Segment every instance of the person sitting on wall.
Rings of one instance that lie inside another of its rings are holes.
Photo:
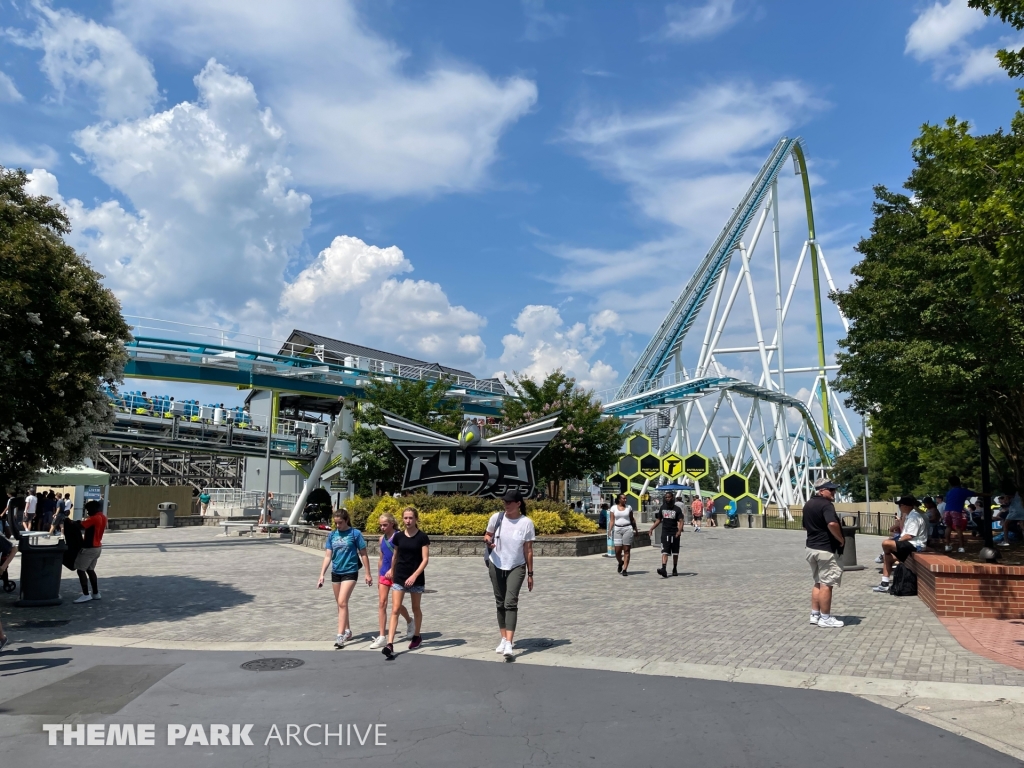
[[[928,526],[924,517],[917,509],[918,503],[915,497],[907,495],[900,498],[897,503],[903,519],[900,532],[882,541],[883,557],[883,576],[880,584],[872,588],[874,592],[888,593],[891,573],[896,560],[903,564],[912,553],[922,551],[927,544]]]

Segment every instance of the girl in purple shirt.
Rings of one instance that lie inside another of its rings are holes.
[[[372,649],[382,649],[387,643],[387,618],[390,614],[388,607],[388,597],[392,582],[386,575],[391,569],[394,552],[393,540],[397,529],[397,521],[391,513],[384,513],[379,518],[379,529],[381,533],[379,544],[380,558],[378,576],[379,603],[378,608],[380,634],[371,645]],[[402,604],[399,613],[407,622],[406,637],[411,639],[415,628],[407,608]]]

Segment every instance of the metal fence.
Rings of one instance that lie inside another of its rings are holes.
[[[885,511],[869,512],[838,512],[843,525],[851,525],[856,527],[859,533],[870,535],[888,535],[896,520],[896,513]],[[799,530],[803,528],[802,517],[799,511],[791,512],[792,519],[787,521],[783,509],[779,507],[766,507],[764,515],[764,527],[776,529]]]

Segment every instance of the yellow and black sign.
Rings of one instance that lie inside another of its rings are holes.
[[[700,480],[708,476],[710,472],[710,460],[705,456],[697,452],[693,452],[685,457],[683,461],[683,471],[686,475],[695,480]]]
[[[661,474],[661,461],[658,456],[650,453],[640,458],[639,467],[640,474],[646,478],[651,479]]]
[[[616,490],[615,493],[624,493],[630,490],[630,484],[629,477],[617,472],[607,478],[608,483],[616,486]]]
[[[760,499],[753,495],[748,493],[748,494],[741,496],[736,500],[737,510],[738,514],[753,514],[760,515],[762,511]]]
[[[746,476],[738,473],[730,473],[723,477],[721,481],[721,493],[731,499],[736,500],[743,496],[748,494],[748,480]]]
[[[683,460],[678,454],[671,452],[661,457],[660,461],[661,469],[661,473],[672,480],[678,478],[683,472]]]

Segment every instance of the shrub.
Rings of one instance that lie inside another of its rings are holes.
[[[344,506],[350,513],[352,527],[362,530],[366,530],[367,523],[371,521],[371,516],[377,503],[377,499],[370,497],[360,497],[356,496],[346,501]],[[375,526],[371,530],[376,530]]]
[[[582,533],[598,533],[601,529],[597,523],[587,518],[581,513],[568,511],[562,514],[567,526],[566,530],[574,531]]]
[[[416,506],[411,504],[405,499],[393,497],[386,495],[380,498],[374,509],[374,518],[378,518],[381,514],[390,513],[395,517],[401,528],[402,511],[408,506]]]
[[[538,535],[548,535],[560,533],[566,530],[566,526],[561,516],[556,512],[541,510],[530,510],[528,515],[533,522]]]

